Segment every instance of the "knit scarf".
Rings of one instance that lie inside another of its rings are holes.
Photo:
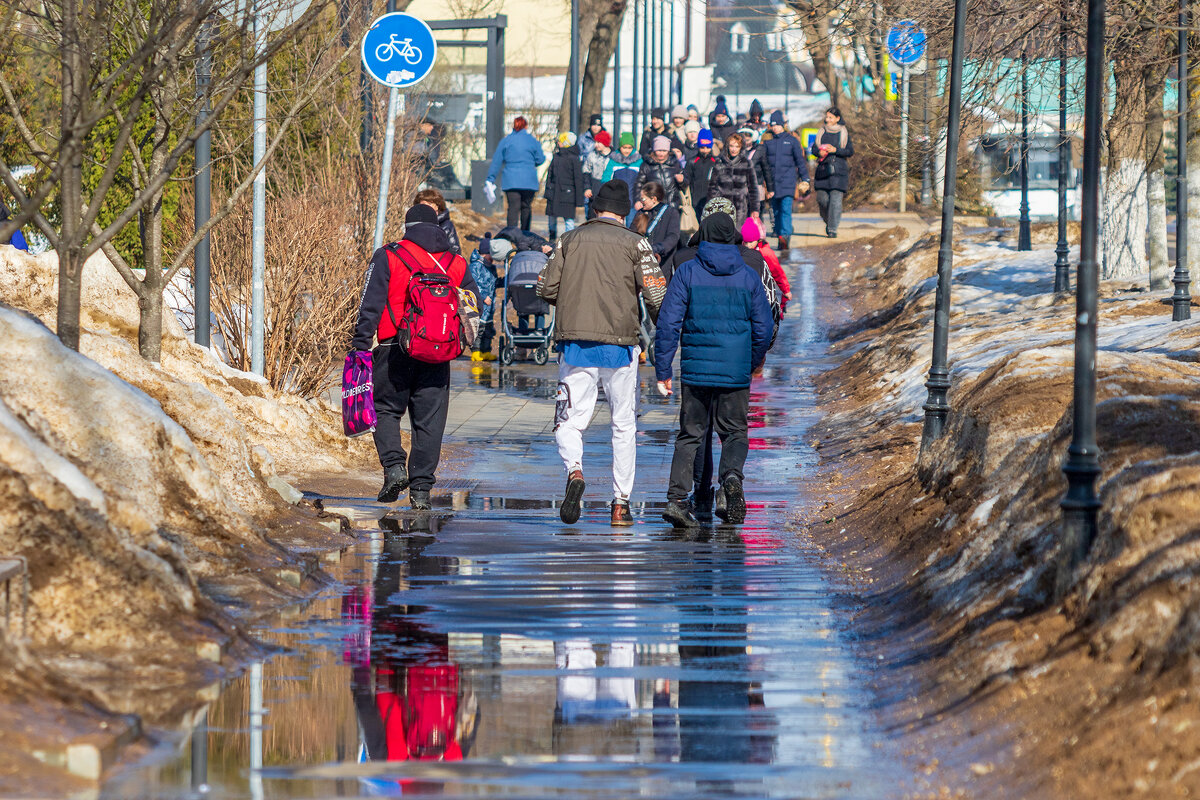
[[[818,140],[826,133],[833,133],[839,135],[839,149],[843,149],[847,146],[848,138],[848,131],[844,124],[840,124],[832,126],[823,125],[820,130],[820,136]]]

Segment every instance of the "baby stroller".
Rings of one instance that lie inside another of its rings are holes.
[[[549,257],[539,250],[524,250],[513,253],[506,259],[505,292],[505,305],[500,314],[502,330],[500,342],[500,363],[505,366],[511,365],[515,358],[517,348],[534,349],[533,361],[541,366],[548,362],[554,326],[553,308],[544,300],[538,296],[536,290],[538,278]],[[515,328],[509,317],[508,308],[511,304],[518,321]]]

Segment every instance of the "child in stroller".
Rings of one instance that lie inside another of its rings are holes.
[[[512,228],[504,228],[497,234],[496,240],[512,244],[511,249],[501,244],[506,269],[504,278],[505,304],[500,313],[502,334],[500,342],[500,363],[505,366],[511,365],[515,359],[517,348],[534,350],[533,359],[539,366],[548,363],[553,332],[553,308],[536,294],[537,279],[548,261],[549,243],[537,235]],[[508,312],[510,304],[517,319],[515,329]],[[496,245],[495,239],[492,246],[494,254]]]

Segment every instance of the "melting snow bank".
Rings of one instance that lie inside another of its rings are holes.
[[[57,263],[53,253],[35,257],[0,246],[0,556],[21,555],[29,561],[30,601],[27,620],[15,614],[9,631],[0,627],[0,794],[56,791],[70,787],[45,764],[89,776],[109,762],[117,746],[137,733],[139,718],[155,723],[175,722],[201,701],[197,694],[258,645],[242,638],[241,618],[311,593],[310,552],[344,543],[337,525],[311,509],[289,505],[300,497],[278,473],[343,472],[368,463],[370,443],[345,441],[333,407],[276,394],[259,378],[229,369],[187,339],[168,311],[162,364],[142,361],[136,350],[137,301],[102,256],[85,266],[82,353],[64,348],[47,326],[53,324]]]
[[[917,462],[930,357],[937,237],[927,237],[910,249],[879,262],[845,254],[832,279],[839,294],[856,304],[857,320],[834,334],[845,361],[822,377],[821,393],[834,410],[820,428],[822,457],[850,468],[856,479],[839,487],[838,511],[805,521],[812,537],[844,557],[871,566],[868,592],[915,610],[905,619],[879,618],[879,632],[906,640],[896,654],[919,664],[923,692],[898,700],[898,723],[924,733],[934,754],[929,790],[965,788],[970,797],[1176,797],[1200,790],[1200,689],[1195,685],[1200,656],[1200,319],[1174,324],[1162,296],[1130,291],[1127,283],[1105,283],[1101,290],[1098,371],[1101,518],[1099,539],[1064,603],[1053,600],[1061,501],[1067,484],[1061,471],[1070,439],[1074,298],[1053,296],[1053,245],[1023,254],[993,243],[968,242],[956,248],[950,347],[952,410],[944,437]]]

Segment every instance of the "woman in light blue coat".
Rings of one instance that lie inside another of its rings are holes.
[[[531,203],[539,187],[537,168],[545,162],[546,157],[540,143],[527,129],[527,120],[519,115],[513,122],[513,132],[506,136],[496,148],[486,181],[494,185],[503,170],[501,189],[505,192],[507,209],[507,225],[525,230],[531,229]]]

